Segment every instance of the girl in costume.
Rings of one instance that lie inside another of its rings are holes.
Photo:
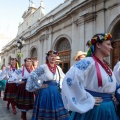
[[[111,41],[110,41],[112,37],[111,34],[107,33],[109,34],[97,34],[86,44],[90,47],[89,54],[87,55],[92,56],[83,59],[79,61],[67,72],[65,77],[63,81],[62,92],[62,96],[65,108],[69,110],[74,111],[71,116],[70,120],[118,120],[118,116],[117,116],[112,95],[115,93],[116,87],[116,80],[112,71],[104,60],[104,58],[109,56],[110,54],[111,49],[112,51]]]
[[[34,98],[33,93],[34,92],[30,92],[26,91],[25,87],[26,85],[27,79],[30,74],[33,70],[32,62],[31,58],[25,58],[24,60],[24,64],[22,68],[17,70],[16,70],[14,74],[12,74],[12,76],[16,76],[16,80],[19,81],[18,87],[16,100],[16,104],[17,108],[21,110],[21,116],[22,120],[27,120],[26,113],[28,110],[33,109]]]
[[[64,107],[61,96],[60,92],[58,90],[58,85],[62,86],[61,85],[62,79],[63,81],[64,74],[59,66],[56,66],[56,56],[59,54],[55,51],[52,50],[48,51],[46,58],[46,64],[44,64],[40,66],[34,71],[31,73],[27,81],[26,88],[29,91],[36,91],[34,90],[38,89],[38,93],[36,97],[36,99],[34,105],[33,111],[32,120],[69,120],[69,116],[68,112]],[[59,83],[60,81],[60,85]]]
[[[6,86],[4,94],[4,96],[3,100],[8,102],[7,105],[7,109],[10,109],[10,103],[12,107],[12,109],[13,114],[16,114],[15,102],[17,93],[15,92],[17,91],[16,80],[14,76],[11,75],[15,72],[15,70],[19,68],[17,68],[17,64],[18,60],[15,58],[11,58],[11,65],[5,68],[6,69],[2,71],[0,75],[0,80],[4,80],[3,79],[7,80]]]
[[[4,91],[6,86],[6,80],[1,80],[0,83],[0,98],[1,96],[1,91]],[[4,69],[5,71],[6,66],[3,64],[1,68],[0,74]]]

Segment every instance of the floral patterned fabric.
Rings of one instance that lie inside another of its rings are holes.
[[[16,78],[16,75],[14,75],[15,74],[15,70],[10,70],[10,66],[6,67],[6,69],[0,73],[0,80],[3,80],[3,79],[8,80],[8,83],[15,83],[18,82]],[[13,74],[13,75],[12,75]]]
[[[51,73],[51,72],[48,67],[47,64],[42,64],[44,65],[39,66],[36,70],[32,72],[28,78],[26,86],[26,90],[31,91],[31,92],[37,90],[35,89],[39,89],[42,85],[44,81],[48,81],[55,80],[58,84],[60,81],[60,87],[62,87],[62,82],[65,75],[64,74],[59,66],[56,66],[59,68],[57,69],[55,74]],[[59,69],[59,74],[58,72]],[[60,72],[60,77],[59,75]]]

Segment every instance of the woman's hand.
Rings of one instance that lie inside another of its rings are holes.
[[[20,84],[24,83],[24,81],[19,81],[18,84]]]
[[[9,76],[7,74],[4,79],[7,80],[9,79]]]
[[[48,86],[48,84],[41,84],[43,85],[39,88],[42,89],[49,87]]]
[[[112,94],[112,99],[115,103],[117,100],[114,94]]]
[[[101,105],[99,104],[104,100],[100,97],[94,97],[95,99],[95,105],[97,106]]]

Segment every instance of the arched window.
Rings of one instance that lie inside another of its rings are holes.
[[[70,50],[71,48],[69,41],[65,38],[62,38],[59,40],[58,41],[56,44],[55,48],[57,51],[61,51]]]
[[[31,58],[38,60],[37,59],[37,49],[35,48],[34,47],[31,51]]]

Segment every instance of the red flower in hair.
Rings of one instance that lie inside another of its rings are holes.
[[[92,44],[96,44],[97,40],[93,38],[91,41]]]
[[[107,38],[109,41],[112,37],[112,35],[110,34],[108,34]]]
[[[49,53],[52,53],[53,51],[54,50],[50,50]]]

